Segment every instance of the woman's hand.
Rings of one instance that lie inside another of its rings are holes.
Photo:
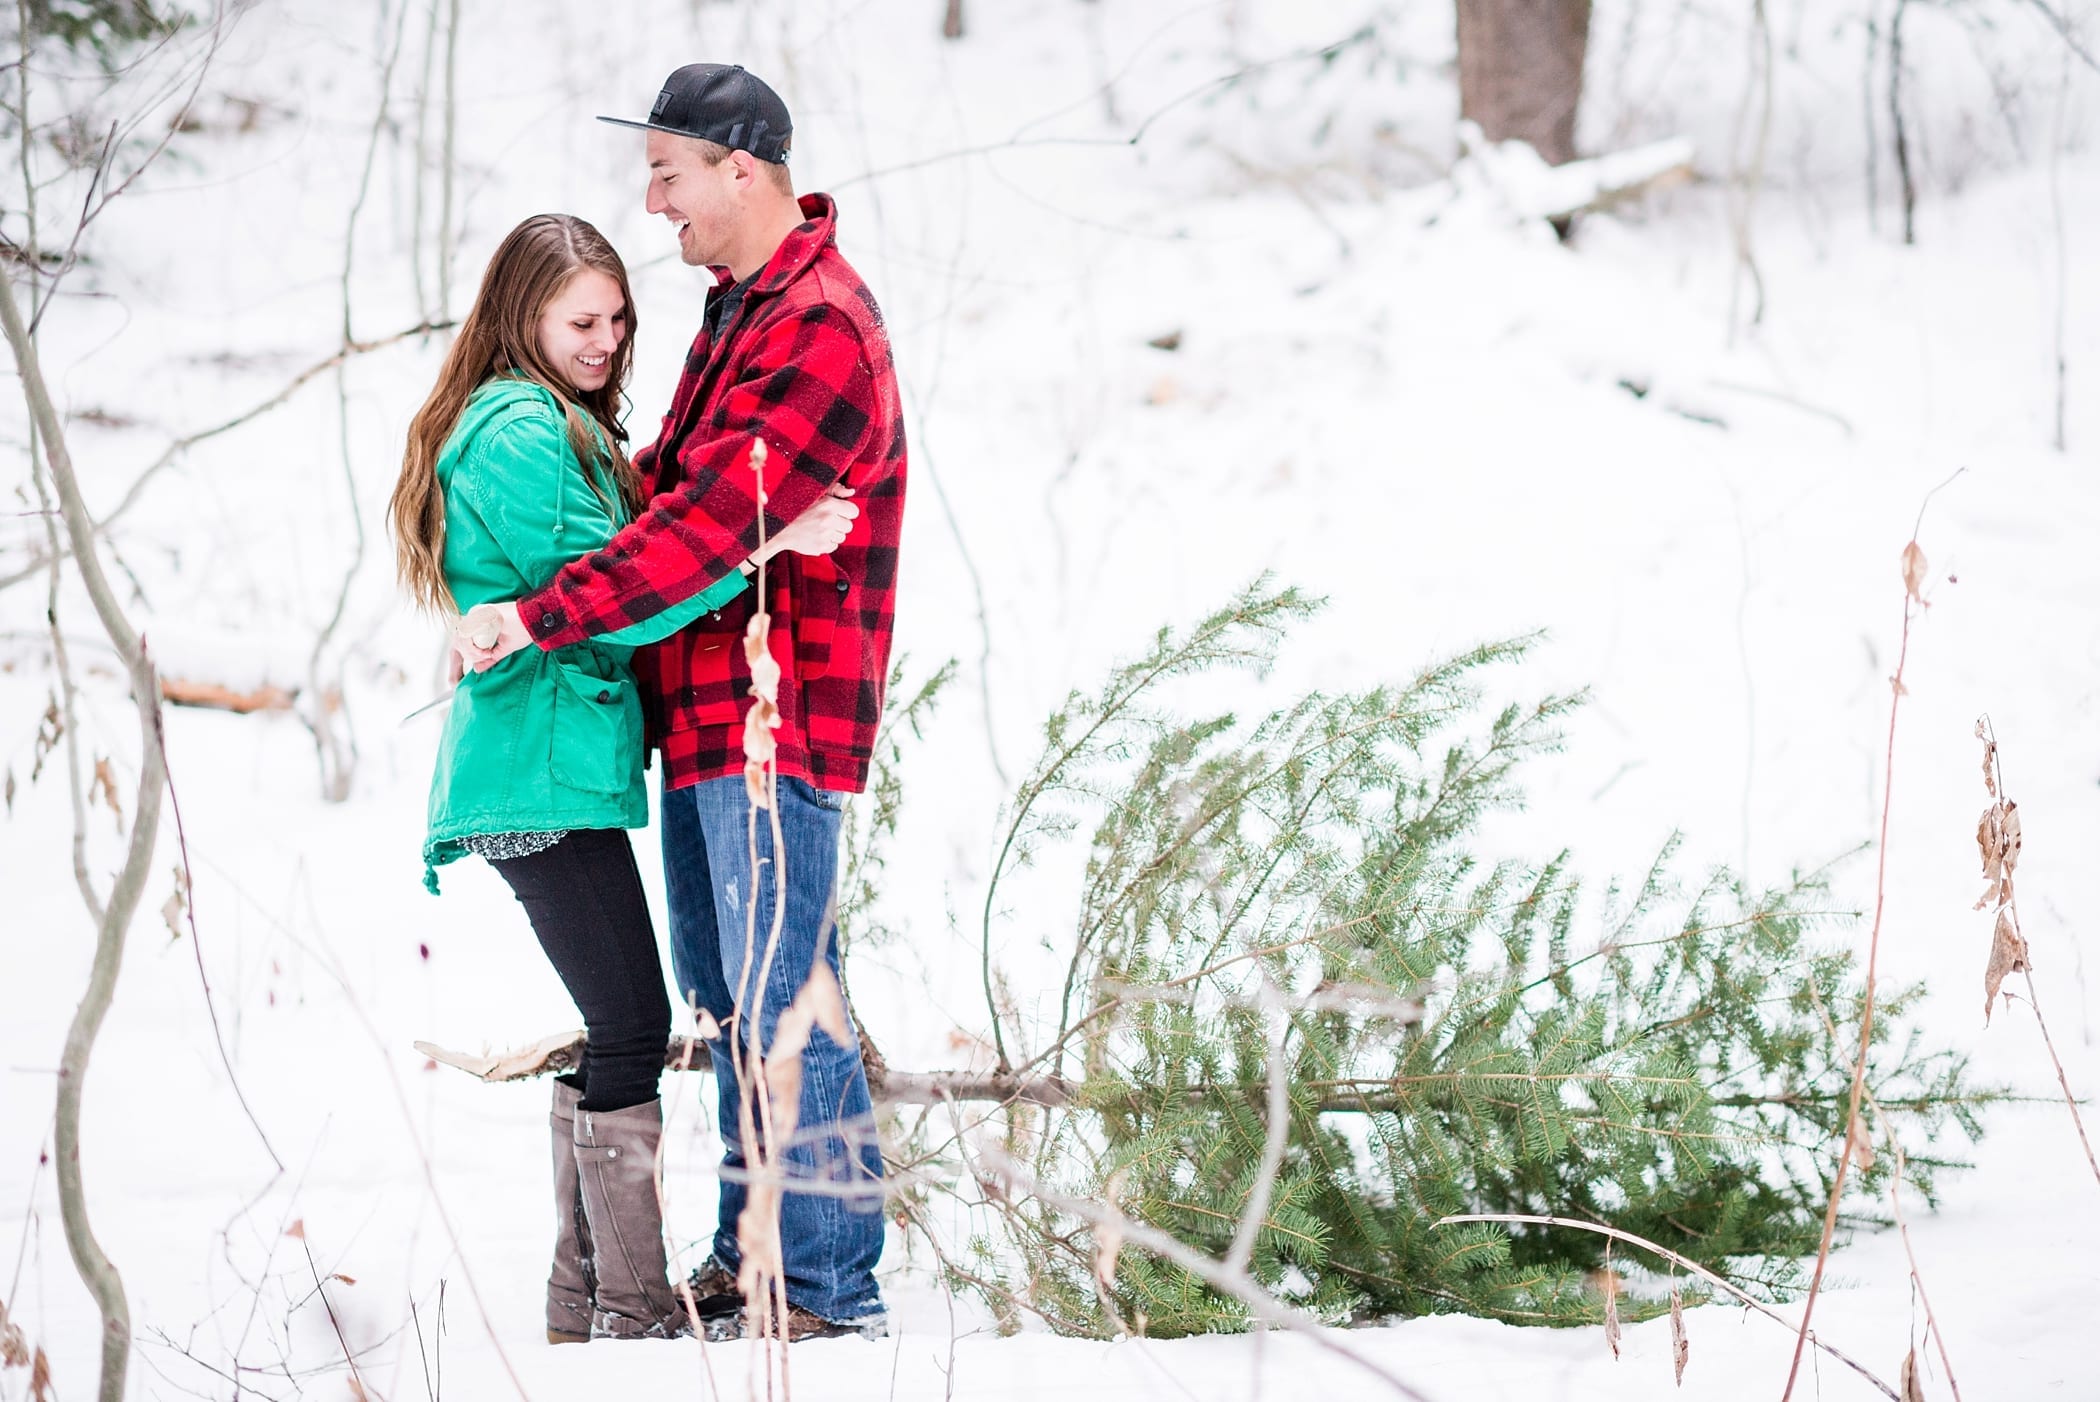
[[[850,531],[860,509],[851,501],[852,489],[838,484],[782,530],[768,539],[750,558],[755,565],[778,554],[790,552],[808,555],[826,555],[834,552]]]
[[[531,644],[531,636],[523,626],[516,601],[475,605],[454,628],[453,646],[465,669],[478,673],[487,671],[505,657]]]

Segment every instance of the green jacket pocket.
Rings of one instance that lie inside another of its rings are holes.
[[[591,793],[623,794],[635,778],[633,770],[640,753],[640,710],[634,683],[627,677],[602,677],[568,662],[555,662],[561,684],[555,688],[550,774],[558,785]]]

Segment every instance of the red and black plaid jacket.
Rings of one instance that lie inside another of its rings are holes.
[[[570,563],[543,589],[520,602],[521,617],[541,648],[557,648],[649,618],[728,574],[758,546],[759,496],[749,459],[754,437],[767,443],[763,498],[767,533],[777,532],[841,480],[854,489],[862,514],[832,557],[777,556],[766,569],[773,653],[782,666],[777,771],[830,790],[864,790],[882,708],[891,638],[906,471],[905,439],[888,335],[874,298],[834,245],[835,207],[827,195],[807,195],[800,202],[807,219],[785,239],[716,335],[696,338],[659,437],[635,459],[653,496],[637,519],[599,552]],[[742,772],[741,722],[749,701],[749,670],[740,641],[757,602],[749,589],[738,599],[634,656],[653,745],[661,751],[672,788]],[[710,304],[731,282],[719,269]]]

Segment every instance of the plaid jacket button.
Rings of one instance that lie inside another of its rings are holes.
[[[540,627],[546,631],[552,631],[558,626],[559,620],[557,615],[551,612],[544,612],[539,621]]]
[[[849,582],[846,578],[841,578],[836,581],[837,591],[843,594],[849,591]]]

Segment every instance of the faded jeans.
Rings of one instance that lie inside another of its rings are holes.
[[[748,989],[744,997],[763,1011],[757,1029],[762,1051],[770,1047],[777,1021],[807,980],[818,950],[836,976],[839,966],[835,932],[830,927],[844,797],[787,777],[778,786],[784,862],[774,862],[771,817],[757,812],[758,885],[755,931],[747,932],[746,894],[753,886],[748,822],[751,808],[742,776],[730,776],[663,793],[662,836],[673,969],[678,993],[708,1012],[725,1031],[710,1042],[726,1171],[745,1167],[739,1108],[741,1090],[728,1039],[752,1033],[744,1018],[732,1019],[749,941],[755,982],[774,914],[774,873],[785,866],[785,914],[762,1002]],[[873,1276],[883,1239],[882,1165],[868,1085],[856,1039],[843,1046],[816,1028],[803,1055],[799,1126],[783,1157],[790,1181],[783,1203],[781,1229],[786,1294],[790,1303],[829,1321],[848,1322],[880,1317],[884,1310]],[[747,1196],[745,1184],[723,1177],[713,1255],[733,1272],[741,1261],[736,1226]],[[795,1179],[829,1191],[796,1191]]]

